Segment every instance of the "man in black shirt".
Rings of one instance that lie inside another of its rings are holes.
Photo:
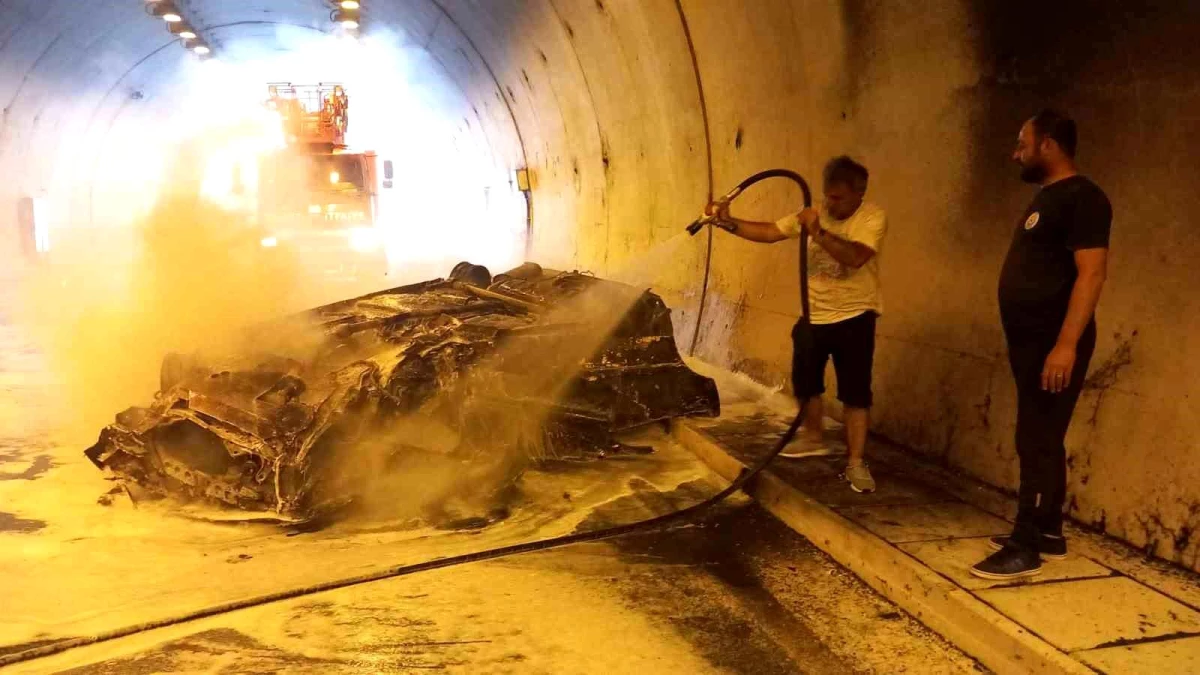
[[[1067,552],[1062,530],[1066,485],[1066,454],[1064,440],[1096,342],[1094,312],[1104,283],[1112,212],[1106,195],[1095,183],[1077,173],[1075,164],[1076,130],[1073,120],[1047,109],[1023,124],[1013,158],[1021,165],[1021,179],[1042,186],[1018,224],[1000,277],[999,298],[1001,317],[1018,394],[1016,445],[1020,466],[1018,514],[1012,535],[993,538],[990,543],[997,552],[973,567],[972,574],[989,579],[1008,579],[1039,574],[1042,558],[1061,559]]]

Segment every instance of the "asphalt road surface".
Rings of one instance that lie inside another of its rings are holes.
[[[131,673],[832,673],[978,673],[978,665],[910,618],[747,499],[737,497],[697,520],[663,531],[446,569],[310,595],[146,632],[18,664],[10,672]],[[82,457],[84,439],[62,431],[71,414],[37,349],[0,312],[0,608],[0,654],[174,616],[233,600],[366,573],[391,566],[649,518],[693,503],[721,488],[721,481],[683,449],[660,437],[651,455],[617,456],[596,462],[551,464],[526,474],[505,518],[489,524],[466,518],[462,527],[438,528],[384,514],[307,533],[257,523],[223,522],[208,512],[166,502],[135,505],[124,498],[97,500],[112,486]]]

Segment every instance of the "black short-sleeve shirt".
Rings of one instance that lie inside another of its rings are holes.
[[[1089,179],[1077,175],[1051,184],[1041,189],[1018,224],[1001,273],[999,288],[999,301],[1003,326],[1010,336],[1040,336],[1057,334],[1066,316],[1070,297],[1077,275],[1073,252],[1084,249],[1108,247],[1112,216],[1111,206],[1104,192]]]

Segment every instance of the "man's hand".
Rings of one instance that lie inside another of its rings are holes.
[[[798,217],[801,228],[811,236],[816,237],[822,230],[819,217],[819,212],[813,208],[807,208],[800,212]]]
[[[1065,390],[1069,385],[1076,359],[1076,347],[1069,345],[1057,344],[1046,358],[1041,378],[1042,390],[1054,393],[1059,393]]]
[[[718,200],[709,203],[704,210],[704,214],[711,217],[714,216],[721,220],[727,220],[730,218],[728,202]]]

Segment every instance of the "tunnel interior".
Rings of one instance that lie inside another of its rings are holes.
[[[1003,489],[1017,484],[1012,432],[1015,406],[995,300],[996,279],[1014,220],[1031,195],[1015,176],[1009,157],[1020,122],[1045,104],[1069,109],[1081,124],[1081,165],[1108,192],[1116,208],[1109,284],[1098,311],[1101,331],[1094,367],[1069,436],[1072,517],[1167,560],[1195,569],[1200,565],[1200,466],[1190,460],[1200,428],[1192,411],[1200,353],[1192,336],[1200,324],[1190,265],[1200,252],[1190,221],[1200,202],[1185,182],[1197,169],[1200,47],[1184,33],[1200,19],[1200,9],[1186,3],[1062,2],[1049,12],[1029,2],[880,3],[876,2],[635,0],[363,0],[355,32],[335,20],[335,4],[318,0],[111,0],[2,0],[0,15],[0,241],[21,313],[53,322],[40,338],[74,376],[73,411],[89,430],[146,392],[161,352],[219,322],[293,307],[308,270],[285,264],[271,271],[245,264],[193,208],[162,207],[181,186],[207,192],[213,202],[237,199],[228,183],[208,177],[243,157],[268,81],[343,81],[353,97],[348,144],[393,162],[393,187],[381,195],[390,281],[441,276],[460,259],[502,270],[528,259],[556,268],[612,274],[679,232],[708,200],[758,170],[784,166],[815,179],[828,157],[848,152],[871,168],[870,198],[888,209],[891,229],[881,271],[888,305],[878,331],[876,433]],[[798,313],[795,248],[757,246],[716,233],[706,294],[704,241],[654,261],[654,286],[671,308],[681,349],[771,386],[786,386],[790,345],[786,336]],[[795,208],[796,194],[772,185],[739,200],[739,215],[772,219]],[[169,4],[211,51],[203,58],[169,30],[161,10]],[[165,232],[170,243],[157,259],[146,232]]]
[[[521,165],[512,117],[483,120],[472,108],[474,94],[425,47],[434,36],[437,17],[408,8],[383,5],[366,10],[362,31],[350,31],[332,19],[333,7],[321,2],[193,3],[170,5],[181,21],[163,21],[164,3],[105,3],[97,8],[87,4],[12,2],[3,6],[4,88],[3,161],[10,182],[5,200],[33,199],[39,227],[55,250],[104,247],[123,236],[163,193],[197,180],[205,197],[225,204],[238,198],[229,176],[271,141],[262,121],[267,82],[339,82],[355,94],[346,144],[357,151],[372,150],[393,169],[392,187],[380,193],[380,211],[387,230],[384,243],[395,266],[451,257],[448,247],[499,268],[524,256],[526,204],[512,173]],[[198,34],[193,41],[178,37],[180,29]]]

